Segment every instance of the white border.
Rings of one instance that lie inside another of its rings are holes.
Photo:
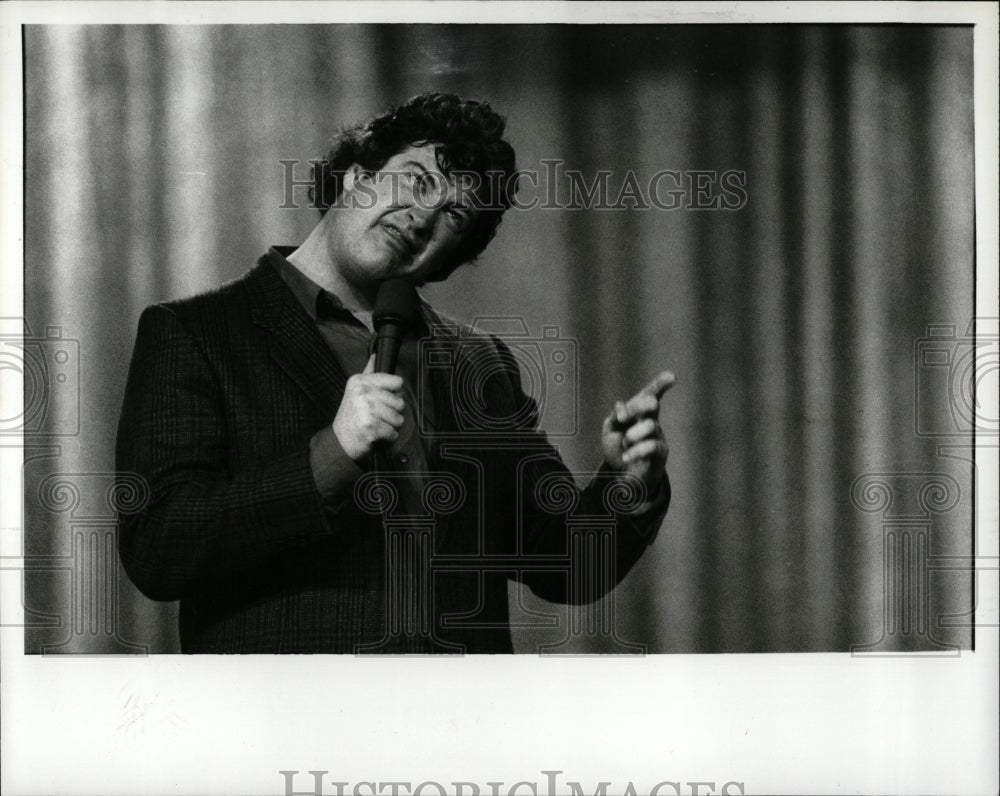
[[[462,780],[475,782],[533,780],[544,785],[543,769],[560,769],[591,793],[599,780],[611,781],[613,794],[633,780],[638,793],[661,780],[677,780],[688,794],[691,780],[744,781],[746,793],[995,793],[997,789],[997,632],[979,629],[977,652],[954,659],[853,659],[846,655],[656,656],[640,660],[505,658],[386,660],[158,656],[150,659],[25,658],[20,627],[0,629],[3,793],[282,793],[281,768],[302,770],[297,786],[306,791],[309,769],[328,769],[325,781]],[[751,4],[402,2],[392,3],[34,3],[0,2],[0,80],[2,84],[0,231],[3,259],[2,316],[21,316],[22,203],[20,24],[72,22],[233,23],[364,21],[476,22],[975,22],[978,315],[997,316],[997,223],[997,15],[993,3]],[[978,513],[983,554],[997,556],[997,449],[983,445],[978,452],[982,485]],[[18,549],[8,507],[20,505],[20,453],[0,447],[4,556]],[[997,622],[996,579],[986,575],[979,612]],[[21,602],[6,576],[0,585],[4,616]]]
[[[295,24],[321,22],[468,23],[527,24],[559,23],[572,24],[616,23],[722,24],[775,22],[790,23],[974,23],[988,25],[996,22],[990,15],[991,3],[983,2],[711,2],[567,2],[548,0],[479,1],[455,0],[409,0],[358,2],[347,0],[288,0],[275,7],[257,0],[176,2],[167,0],[96,2],[92,0],[41,0],[37,2],[10,0],[3,3],[5,24],[96,24],[111,23],[176,24]]]

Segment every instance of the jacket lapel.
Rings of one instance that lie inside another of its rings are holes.
[[[422,375],[429,379],[434,409],[434,428],[436,436],[456,433],[459,429],[455,414],[453,389],[457,359],[461,353],[458,325],[444,320],[425,302],[421,302],[421,314],[425,325],[421,358],[423,364]],[[440,356],[447,351],[447,359]]]
[[[455,371],[461,351],[460,329],[456,323],[444,320],[425,302],[421,302],[421,315],[425,327],[422,331],[421,377],[428,378],[434,410],[434,422],[433,437],[425,447],[429,455],[428,465],[431,471],[441,470],[455,474],[468,485],[475,485],[478,481],[475,469],[447,454],[448,440],[455,441],[460,430],[456,417],[454,398]],[[478,512],[471,506],[466,506],[459,516],[445,514],[437,518],[433,546],[437,554],[448,552],[450,543],[462,535],[458,530],[464,527],[471,530],[478,526]],[[442,445],[446,455],[442,457]]]
[[[312,400],[327,411],[335,411],[341,400],[347,379],[344,369],[321,337],[313,322],[273,267],[262,260],[245,278],[253,322],[268,332],[269,355]]]

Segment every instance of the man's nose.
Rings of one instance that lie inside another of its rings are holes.
[[[436,208],[430,208],[413,205],[407,211],[407,215],[410,227],[414,234],[425,238],[430,237],[434,224],[437,212]]]

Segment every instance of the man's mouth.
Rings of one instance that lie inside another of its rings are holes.
[[[415,257],[419,252],[419,246],[415,240],[396,227],[391,225],[384,225],[383,229],[386,231],[387,237],[393,247],[402,254],[409,257]]]

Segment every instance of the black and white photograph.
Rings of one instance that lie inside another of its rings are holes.
[[[434,3],[123,3],[5,3],[3,23],[3,396],[2,661],[4,793],[518,794],[995,793],[997,786],[997,464],[1000,315],[997,304],[997,7],[990,4]]]

